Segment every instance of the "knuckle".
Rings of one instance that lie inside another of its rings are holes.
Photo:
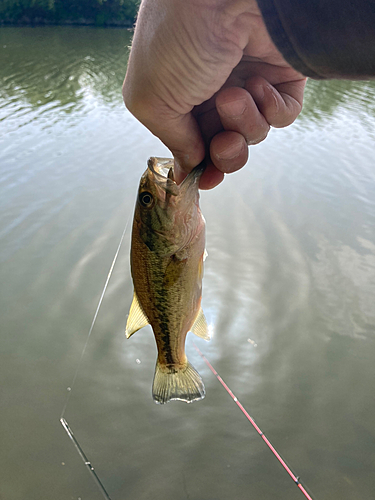
[[[273,117],[270,124],[276,128],[280,128],[288,126],[292,124],[298,116],[302,110],[302,106],[295,99],[288,95],[286,96],[282,96],[281,98],[283,102],[282,106],[279,106],[279,110]]]

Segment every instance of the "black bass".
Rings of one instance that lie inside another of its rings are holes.
[[[156,403],[164,404],[171,400],[180,400],[190,403],[204,398],[205,390],[201,377],[187,359],[185,353],[186,334],[190,331],[209,341],[209,334],[206,321],[201,307],[203,264],[205,257],[205,221],[200,211],[198,186],[200,177],[204,170],[202,165],[196,167],[179,186],[174,180],[173,159],[149,158],[147,169],[141,178],[135,210],[133,223],[131,253],[131,268],[134,287],[134,295],[126,327],[126,338],[148,324],[152,326],[158,350],[158,354],[153,385],[153,397]]]

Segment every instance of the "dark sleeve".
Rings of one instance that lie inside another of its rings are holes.
[[[307,76],[318,79],[327,78],[368,79],[375,78],[375,0],[256,0],[260,9],[269,33],[275,44],[288,62],[297,70]]]

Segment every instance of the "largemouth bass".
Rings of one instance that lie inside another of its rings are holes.
[[[204,315],[201,308],[203,263],[205,256],[205,221],[200,211],[198,186],[200,177],[204,169],[202,165],[196,167],[179,186],[174,180],[173,159],[149,158],[147,169],[141,178],[134,215],[131,250],[131,269],[134,287],[134,294],[126,327],[127,338],[147,324],[151,324],[156,341],[158,353],[153,385],[153,398],[156,403],[164,404],[171,400],[181,400],[189,403],[205,398],[205,389],[201,377],[187,359],[185,353],[185,341],[187,333],[191,331],[209,341],[209,333]]]

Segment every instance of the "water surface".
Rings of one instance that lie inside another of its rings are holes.
[[[123,108],[121,89],[131,35],[125,29],[49,28],[0,28],[0,224],[1,410],[0,497],[14,500],[103,498],[58,421],[69,393],[70,397],[64,414],[112,499],[160,500],[167,498],[206,500],[249,499],[299,499],[303,496],[192,347],[196,343],[316,499],[353,500],[372,498],[375,490],[375,400],[374,396],[375,370],[375,166],[375,83],[363,82],[309,82],[303,114],[291,128],[272,131],[267,141],[253,148],[247,168],[226,178],[221,186],[200,196],[208,227],[203,307],[216,332],[210,344],[188,334],[187,354],[206,382],[207,399],[192,405],[174,402],[162,407],[151,402],[151,387],[157,349],[149,327],[126,340],[123,332],[132,295],[128,256],[132,215],[139,178],[150,155],[166,156],[169,152]],[[112,260],[125,227],[125,238],[93,331],[81,360],[87,336]],[[78,365],[80,369],[71,391],[72,380]]]

